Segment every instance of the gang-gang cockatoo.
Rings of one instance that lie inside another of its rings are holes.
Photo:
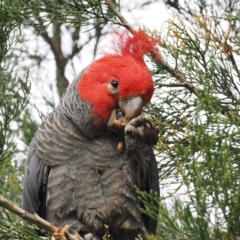
[[[58,227],[70,226],[70,232],[77,232],[86,239],[99,240],[105,233],[104,224],[108,226],[110,235],[113,240],[133,240],[139,236],[145,239],[145,232],[155,234],[157,221],[141,213],[142,204],[139,200],[135,188],[148,192],[152,191],[159,195],[158,170],[152,147],[157,142],[159,130],[150,123],[141,113],[144,106],[150,101],[153,94],[153,82],[151,74],[143,59],[145,54],[155,51],[160,40],[149,37],[145,32],[138,30],[131,36],[125,32],[115,36],[114,53],[105,55],[92,63],[78,76],[71,83],[56,110],[48,115],[46,119],[39,127],[29,147],[23,191],[23,208],[32,213],[36,213],[43,218]]]

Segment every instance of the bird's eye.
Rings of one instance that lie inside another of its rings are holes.
[[[118,86],[118,81],[114,80],[111,82],[111,86],[114,88],[117,88]]]

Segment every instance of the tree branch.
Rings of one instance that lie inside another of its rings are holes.
[[[191,92],[193,93],[195,90],[197,88],[190,83],[188,82],[179,82],[181,83],[176,83],[162,84],[162,83],[158,85],[161,87],[182,87],[186,88]]]
[[[62,232],[64,236],[63,237],[62,239],[65,237],[66,240],[83,240],[83,238],[78,235],[75,235],[71,234],[67,231],[69,227],[67,226],[66,226],[62,229],[59,228],[55,226],[43,219],[37,215],[32,214],[24,210],[18,206],[12,203],[4,197],[0,196],[0,206],[1,206],[16,214],[21,218],[30,222],[47,231],[55,234],[57,233],[58,237]],[[58,240],[62,240],[61,239],[58,238]]]
[[[60,97],[62,96],[66,89],[69,83],[69,82],[65,75],[65,68],[68,61],[68,60],[64,55],[61,46],[61,41],[60,24],[54,23],[56,24],[53,24],[54,37],[51,38],[48,34],[47,31],[42,32],[41,35],[45,41],[50,47],[53,53],[55,59],[57,70],[56,75],[58,92]]]
[[[161,65],[162,68],[168,72],[180,82],[180,83],[173,84],[177,87],[182,86],[188,89],[188,90],[199,98],[201,98],[201,94],[197,94],[202,91],[196,87],[192,84],[187,81],[177,70],[173,68],[166,62],[165,62],[163,58],[157,56],[157,52],[156,51],[151,53],[151,55],[156,63]],[[134,34],[136,31],[127,21],[123,16],[117,9],[114,3],[110,0],[105,0],[105,3],[109,8],[117,17],[122,24],[121,25],[125,27],[128,31]],[[235,114],[229,109],[224,108],[220,103],[218,104],[220,105],[216,106],[220,113],[229,118],[230,120],[237,119],[240,121],[240,116],[237,114]],[[168,86],[174,86],[171,84],[169,85],[165,85]]]
[[[130,25],[120,12],[119,12],[114,3],[110,0],[105,0],[105,3],[109,8],[118,18],[122,26],[124,26],[127,30],[133,34],[135,33],[135,32],[134,28]]]
[[[169,65],[161,58],[156,58],[156,52],[153,52],[152,55],[157,63],[161,64],[161,66],[179,81],[187,86],[190,84],[186,80],[182,75]],[[137,31],[127,22],[127,21],[117,9],[113,2],[110,0],[105,0],[106,5],[107,5],[112,12],[117,16],[119,20],[126,29],[133,34]],[[196,89],[197,91],[196,87],[192,86],[191,88],[187,88],[193,93],[195,93]]]

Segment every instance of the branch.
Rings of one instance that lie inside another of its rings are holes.
[[[55,59],[57,70],[56,75],[58,92],[60,97],[62,96],[66,89],[69,83],[69,82],[65,75],[65,68],[68,61],[68,60],[64,55],[61,46],[61,34],[60,29],[61,25],[56,23],[57,24],[53,24],[53,32],[54,34],[52,38],[48,35],[47,31],[42,32],[41,35],[45,41],[50,47],[53,53]]]
[[[111,0],[105,0],[105,3],[113,13],[117,16],[120,21],[120,23],[122,23],[121,25],[125,27],[127,30],[133,34],[136,32],[134,29],[127,21],[123,16],[118,10],[115,5]]]
[[[190,83],[175,69],[171,67],[168,63],[163,60],[163,58],[157,56],[156,52],[152,52],[152,54],[151,55],[156,63],[161,65],[163,69],[170,73],[171,75],[177,79],[180,83],[176,83],[174,87],[178,87],[182,86],[188,89],[188,90],[199,98],[201,97],[201,94],[197,94],[202,91]],[[109,8],[117,17],[122,24],[121,25],[125,27],[128,31],[134,34],[136,31],[127,21],[117,9],[114,3],[110,0],[105,0],[105,3]],[[240,117],[238,114],[234,114],[231,110],[224,108],[220,103],[218,104],[220,105],[216,106],[219,110],[220,113],[232,120],[237,118],[240,122]],[[165,86],[173,86],[173,84],[169,84]]]
[[[196,87],[191,84],[192,83],[186,82],[182,82],[178,83],[174,83],[164,84],[159,84],[160,87],[182,87],[187,88],[190,92],[194,93],[196,91]]]
[[[41,35],[45,41],[49,44],[50,47],[56,60],[57,65],[60,67],[65,67],[66,63],[65,57],[64,57],[62,52],[58,46],[56,46],[56,44],[53,40],[48,34],[45,30],[44,32],[41,33]]]
[[[161,66],[173,76],[177,79],[180,81],[178,82],[184,83],[186,86],[190,84],[186,80],[182,75],[169,65],[161,58],[157,57],[156,59],[156,53],[154,52],[153,51],[152,55],[157,63],[161,64]],[[105,0],[106,5],[107,5],[112,12],[117,16],[119,20],[126,29],[133,34],[137,31],[127,22],[127,21],[123,16],[117,9],[113,2],[110,0]],[[189,90],[193,93],[197,90],[196,87],[192,86]]]
[[[24,210],[18,206],[12,203],[4,197],[0,196],[0,206],[1,206],[16,214],[21,218],[30,222],[47,231],[59,235],[62,233],[63,233],[62,240],[65,237],[66,240],[83,240],[83,238],[78,235],[75,235],[71,234],[68,232],[67,231],[69,227],[67,226],[66,226],[62,229],[59,228],[55,226],[38,216],[39,215],[32,214]]]

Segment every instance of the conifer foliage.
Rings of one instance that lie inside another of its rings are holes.
[[[161,196],[153,198],[141,191],[138,196],[149,206],[142,210],[158,219],[158,235],[149,239],[209,240],[226,239],[238,240],[240,236],[240,157],[239,134],[240,120],[239,110],[240,106],[240,5],[238,0],[217,1],[216,0],[199,1],[164,1],[170,10],[169,20],[157,30],[143,28],[150,34],[161,39],[161,60],[151,55],[148,60],[155,82],[155,96],[145,112],[160,129],[159,140],[155,150],[159,165],[159,169]],[[55,58],[57,94],[61,97],[68,84],[66,67],[74,64],[72,60],[84,48],[78,44],[82,26],[88,26],[95,33],[87,41],[96,40],[93,55],[98,47],[98,42],[110,24],[124,27],[131,31],[135,31],[121,13],[121,2],[93,0],[89,1],[34,1],[8,1],[0,0],[0,152],[0,194],[21,206],[21,187],[24,163],[18,159],[18,150],[15,143],[16,136],[27,144],[33,135],[37,125],[29,111],[31,107],[28,102],[32,77],[27,70],[20,71],[18,60],[24,55],[25,60],[32,61],[32,65],[40,67],[45,58],[41,54],[29,55],[22,51],[12,51],[20,41],[24,46],[24,37],[21,32],[22,27],[31,30],[37,38],[43,38]],[[38,239],[33,226],[27,226],[18,216],[0,206],[0,239]],[[63,27],[67,29],[72,39],[71,52],[67,54],[62,51]],[[46,105],[54,107],[50,99],[45,99]],[[18,124],[18,133],[13,129]],[[50,31],[54,32],[52,37]]]

